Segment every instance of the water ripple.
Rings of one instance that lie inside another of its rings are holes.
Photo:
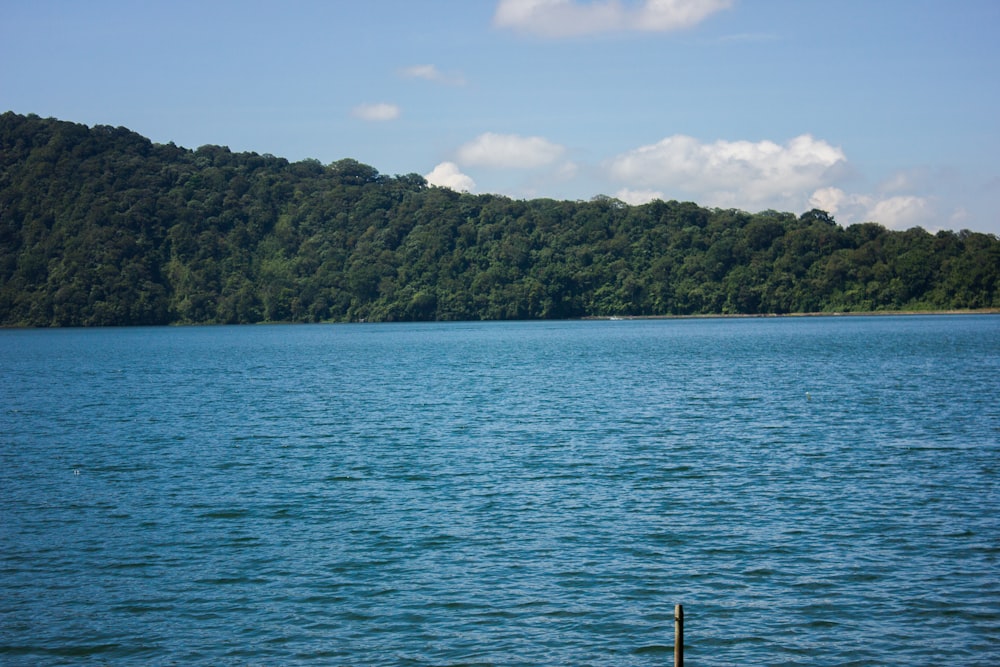
[[[999,517],[1000,513],[1000,320],[996,316],[774,320],[328,326],[0,332],[0,507],[0,662],[13,665],[74,664],[643,665],[667,661],[672,650],[674,603],[685,604],[689,661],[705,665],[924,664],[941,659],[974,666],[1000,663]]]

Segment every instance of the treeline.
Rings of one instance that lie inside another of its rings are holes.
[[[723,314],[1000,308],[1000,241],[993,235],[968,232],[889,231],[874,222],[842,228],[821,210],[801,214],[709,209],[672,200],[631,207],[605,196],[588,201],[516,200],[500,196],[462,194],[428,185],[420,175],[386,176],[350,158],[326,166],[312,160],[298,162],[208,145],[195,150],[156,144],[124,128],[83,125],[7,112],[0,117],[0,324],[8,326],[77,326],[212,323],[570,318],[586,316]]]

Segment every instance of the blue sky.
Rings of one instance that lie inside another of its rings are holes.
[[[826,209],[842,224],[873,220],[892,228],[969,229],[1000,234],[1000,4],[993,0],[395,0],[241,1],[0,0],[0,109],[91,124],[123,125],[154,140],[194,148],[206,144],[325,163],[352,157],[387,174],[420,173],[439,186],[523,198],[589,199],[600,193],[638,204],[655,197],[751,211]]]

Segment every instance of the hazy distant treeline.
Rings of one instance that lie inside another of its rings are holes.
[[[420,175],[386,176],[350,158],[326,165],[207,146],[195,150],[156,144],[124,128],[83,125],[7,112],[0,117],[0,324],[11,326],[73,326],[288,321],[524,319],[593,316],[1000,308],[1000,241],[993,235],[968,232],[889,231],[873,222],[843,228],[818,209],[802,214],[711,209],[671,200],[633,206],[602,196],[589,201],[513,200],[502,196],[461,194],[428,185]]]

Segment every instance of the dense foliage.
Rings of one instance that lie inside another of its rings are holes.
[[[82,125],[7,112],[0,117],[0,324],[11,326],[74,326],[220,322],[557,318],[592,316],[1000,308],[1000,241],[993,235],[967,232],[889,231],[874,222],[842,228],[821,210],[802,214],[709,209],[670,200],[633,207],[603,196],[584,202],[463,194],[430,186],[417,174],[388,177],[350,158],[326,166],[206,145],[196,150],[157,144],[124,128]]]

